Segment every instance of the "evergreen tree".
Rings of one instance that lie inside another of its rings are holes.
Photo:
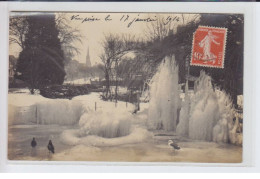
[[[61,44],[58,36],[59,32],[56,27],[54,14],[47,14],[43,15],[42,14],[38,15],[32,15],[25,17],[28,24],[28,31],[25,35],[24,48],[21,52],[19,56],[17,67],[17,78],[18,78],[28,83],[31,93],[34,93],[34,89],[40,89],[46,86],[53,84],[62,84],[64,80],[65,73],[64,68],[64,63],[63,52],[61,48]]]

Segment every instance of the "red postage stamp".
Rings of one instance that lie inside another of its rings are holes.
[[[197,30],[195,32],[193,38],[192,50],[191,59],[191,65],[208,67],[219,68],[224,68],[224,64],[225,50],[226,44],[227,28],[210,27],[206,26],[199,26]]]

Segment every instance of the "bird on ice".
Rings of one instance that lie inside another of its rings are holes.
[[[35,148],[37,145],[37,143],[34,137],[33,136],[33,141],[32,139],[31,144],[32,148]]]
[[[173,151],[178,150],[180,149],[180,145],[179,147],[178,144],[173,142],[173,140],[169,140],[168,143],[168,145],[174,149],[175,150]]]
[[[51,140],[50,139],[47,147],[49,151],[49,154],[51,151],[54,155],[55,151],[54,153],[54,147]]]

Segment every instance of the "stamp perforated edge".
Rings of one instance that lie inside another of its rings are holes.
[[[228,30],[228,28],[223,27],[207,26],[199,25],[195,32],[193,32],[192,46],[191,53],[190,66],[199,66],[211,68],[219,68],[223,69],[224,67],[225,58],[226,46],[226,42]],[[194,56],[192,56],[194,48],[194,40],[195,34],[198,28],[200,28],[201,27],[210,28],[219,29],[223,29],[225,30],[224,43],[223,56],[223,58],[221,66],[222,67],[212,66],[197,64],[192,64],[192,57]]]

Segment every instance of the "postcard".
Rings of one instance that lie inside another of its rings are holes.
[[[8,102],[8,160],[13,161],[81,161],[123,162],[178,162],[201,163],[241,163],[243,159],[243,132],[244,32],[244,14],[224,13],[122,12],[69,12],[11,11],[9,19],[9,79]]]

